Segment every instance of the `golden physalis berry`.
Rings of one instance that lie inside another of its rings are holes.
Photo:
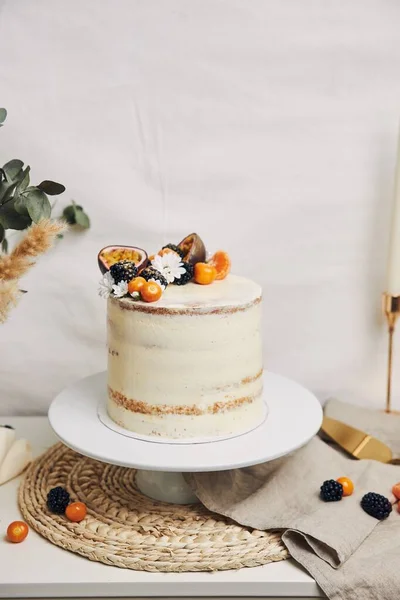
[[[21,521],[14,521],[8,526],[7,531],[7,538],[9,542],[15,543],[19,543],[25,540],[27,536],[29,531],[29,527],[25,522]]]
[[[129,294],[132,294],[136,292],[140,292],[141,289],[146,282],[146,280],[142,277],[138,276],[131,280],[128,285],[128,290]]]
[[[341,484],[343,488],[343,496],[351,496],[354,490],[354,485],[351,479],[350,479],[346,477],[342,477],[337,479],[337,482]]]
[[[231,261],[229,256],[226,252],[222,251],[217,251],[211,258],[208,263],[214,266],[216,270],[216,280],[221,280],[225,278],[228,274],[230,270],[231,266]]]
[[[162,295],[162,289],[158,283],[151,281],[146,281],[144,285],[141,287],[140,292],[142,300],[146,302],[154,302],[160,299]]]
[[[199,284],[205,285],[210,284],[216,279],[217,272],[216,269],[213,265],[207,263],[197,262],[194,267],[194,281]]]
[[[87,509],[85,504],[81,502],[73,502],[67,506],[66,511],[65,509],[65,514],[68,519],[73,522],[78,522],[82,521],[85,517],[87,513]]]
[[[393,486],[392,491],[393,495],[395,496],[397,500],[400,500],[400,482],[398,483],[397,483]]]

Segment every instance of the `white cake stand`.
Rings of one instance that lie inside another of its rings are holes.
[[[264,399],[268,406],[268,417],[259,427],[248,433],[233,438],[202,443],[159,443],[130,437],[108,427],[98,416],[99,403],[106,403],[106,372],[90,376],[63,390],[53,401],[49,410],[49,421],[55,433],[65,445],[84,455],[100,461],[125,467],[138,469],[136,480],[139,489],[145,494],[155,499],[173,503],[185,504],[197,501],[181,473],[225,470],[249,466],[276,459],[301,447],[318,432],[322,421],[322,410],[320,404],[313,394],[298,384],[286,378],[268,372],[264,374]]]

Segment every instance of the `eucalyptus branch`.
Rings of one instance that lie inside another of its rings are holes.
[[[21,231],[40,221],[51,217],[52,209],[48,196],[57,196],[65,192],[65,186],[52,180],[45,180],[37,185],[31,185],[30,178],[30,165],[24,166],[24,162],[19,159],[12,159],[0,168],[0,240],[2,251],[7,253],[8,243],[6,237],[6,230],[13,230]],[[82,229],[90,228],[90,221],[82,206],[72,203],[63,210],[63,218],[69,225],[76,225]],[[6,109],[0,107],[0,127],[4,125],[7,115]]]

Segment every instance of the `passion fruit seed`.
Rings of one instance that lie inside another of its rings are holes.
[[[136,263],[140,261],[141,256],[138,252],[129,250],[124,248],[116,249],[108,253],[103,251],[99,256],[110,266],[115,263],[124,260],[128,260]]]
[[[98,259],[99,268],[103,274],[109,270],[115,264],[122,261],[128,261],[133,262],[138,269],[145,268],[148,263],[148,258],[147,254],[143,249],[134,247],[124,246],[108,246],[99,251]]]

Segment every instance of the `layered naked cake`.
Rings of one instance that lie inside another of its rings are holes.
[[[190,281],[184,285],[169,285],[157,302],[143,301],[133,294],[120,297],[110,294],[108,302],[108,414],[113,421],[125,429],[142,435],[169,438],[209,438],[224,437],[254,429],[264,418],[266,409],[262,397],[261,289],[259,285],[242,277],[228,275],[223,279],[204,286]]]

